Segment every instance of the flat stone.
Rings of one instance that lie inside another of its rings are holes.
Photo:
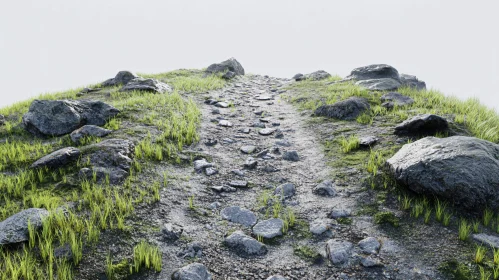
[[[484,233],[481,233],[477,234],[473,234],[472,236],[473,240],[474,240],[482,244],[490,246],[490,247],[495,249],[499,249],[499,238],[498,236],[490,235]]]
[[[102,137],[106,136],[112,132],[112,130],[105,129],[98,126],[92,125],[86,125],[82,127],[72,132],[71,131],[70,137],[73,142],[77,144],[79,144],[82,138],[93,136],[94,137]]]
[[[36,231],[42,227],[42,219],[50,214],[46,209],[38,208],[29,208],[13,215],[1,222],[0,223],[0,245],[3,245],[17,243],[27,241],[29,238],[28,221],[33,227]]]
[[[139,77],[131,80],[119,90],[122,92],[137,91],[152,92],[162,94],[172,92],[172,88],[167,84],[155,79],[149,78],[148,79]]]
[[[296,162],[299,161],[299,157],[297,151],[286,151],[283,155],[282,157],[284,160]]]
[[[366,137],[361,137],[359,140],[359,146],[364,147],[369,147],[375,144],[379,139],[377,137],[373,136],[364,136]]]
[[[259,129],[259,134],[265,136],[267,136],[273,134],[275,130],[270,128],[264,128],[260,130]]]
[[[223,219],[231,221],[231,222],[241,224],[245,226],[250,227],[256,224],[257,220],[257,218],[255,214],[249,210],[244,208],[240,208],[239,206],[230,206],[232,207],[227,207],[223,209],[220,213]]]
[[[357,81],[355,84],[359,86],[363,87],[369,90],[378,91],[393,90],[397,90],[400,86],[401,88],[401,83],[397,80],[389,78],[384,78],[380,79],[376,79],[366,80]]]
[[[252,157],[248,157],[244,164],[243,165],[244,168],[246,169],[253,170],[251,169],[256,169],[257,165],[258,165],[258,161]]]
[[[266,245],[245,234],[241,231],[236,231],[224,240],[224,244],[228,247],[236,251],[238,254],[246,256],[252,256],[265,255],[268,250]]]
[[[312,234],[319,236],[324,234],[329,231],[330,231],[332,222],[324,219],[318,219],[313,221],[312,221],[309,226],[309,229]]]
[[[174,272],[173,273],[171,277],[172,280],[212,280],[212,277],[208,270],[203,264],[197,263],[193,263],[179,269]]]
[[[249,134],[251,130],[249,129],[251,128],[242,128],[244,129],[240,129],[239,132],[246,134]]]
[[[403,122],[395,127],[394,135],[395,134],[400,136],[404,135],[425,136],[430,136],[434,135],[439,132],[444,132],[448,131],[449,127],[447,120],[441,116],[429,114],[421,114],[414,117]]]
[[[328,196],[333,197],[337,195],[337,193],[334,187],[334,185],[332,181],[331,180],[327,180],[320,183],[315,187],[312,189],[313,193],[322,196]]]
[[[229,185],[233,187],[240,188],[244,188],[248,186],[248,182],[247,181],[239,180],[234,180],[230,182]]]
[[[273,99],[273,97],[269,95],[260,95],[255,98],[260,101],[264,101]]]
[[[171,223],[166,223],[161,230],[162,235],[165,240],[172,241],[178,240],[181,236],[183,232],[183,228],[181,226],[175,225]]]
[[[218,170],[216,170],[216,169],[212,167],[209,167],[204,170],[206,175],[208,176],[212,176],[213,175],[218,174]]]
[[[410,105],[414,103],[414,100],[410,97],[403,95],[397,92],[390,92],[386,94],[385,93],[382,97],[381,95],[381,102],[392,102],[394,105],[399,106],[405,106]]]
[[[200,172],[209,167],[214,167],[214,164],[212,163],[207,162],[206,159],[202,159],[194,161],[194,169],[198,172]]]
[[[351,257],[353,248],[353,244],[351,242],[340,240],[330,239],[326,244],[326,251],[329,259],[333,264],[338,265],[344,264],[348,262],[350,257]]]
[[[237,169],[233,169],[235,170],[231,170],[232,173],[238,176],[242,176],[241,177],[245,175],[245,172],[241,170]]]
[[[241,152],[245,153],[246,154],[251,154],[256,150],[256,146],[250,145],[245,145],[247,146],[243,146],[240,148]]]
[[[226,120],[220,120],[218,124],[219,126],[228,127],[232,127],[233,125],[230,121]]]
[[[375,267],[382,266],[382,265],[379,261],[375,259],[371,256],[367,256],[369,257],[361,258],[361,265],[365,267]]]
[[[229,106],[229,104],[225,102],[219,102],[215,103],[215,106],[221,108],[228,108]]]
[[[281,196],[282,199],[287,198],[289,198],[295,195],[296,191],[295,185],[291,183],[286,183],[284,184],[279,186],[275,189],[274,194],[277,195]]]
[[[282,236],[283,232],[284,223],[283,220],[276,218],[272,219],[270,219],[258,222],[253,228],[253,234],[257,236],[260,236],[264,238],[269,239],[279,236]]]
[[[373,237],[368,237],[358,242],[358,245],[365,254],[376,254],[380,248],[381,246],[380,242],[375,238]]]
[[[276,145],[284,147],[289,147],[293,145],[287,140],[279,140],[275,142],[276,144]]]
[[[72,147],[66,147],[68,148],[63,148],[47,155],[39,159],[32,164],[29,168],[44,168],[42,167],[55,168],[65,167],[71,163],[77,161],[81,154],[80,150],[76,148]]]
[[[350,217],[351,215],[351,210],[349,209],[333,209],[329,215],[329,217],[334,219],[341,218]]]

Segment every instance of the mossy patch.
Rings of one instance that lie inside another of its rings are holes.
[[[399,227],[400,223],[399,218],[397,218],[392,212],[388,212],[386,211],[384,212],[379,212],[374,215],[374,222],[377,224],[390,224],[395,227]]]
[[[337,218],[336,221],[340,224],[348,225],[352,224],[352,219],[347,217],[339,217],[341,218]]]
[[[467,280],[476,279],[476,277],[473,277],[472,272],[469,267],[464,264],[459,262],[456,260],[450,260],[445,262],[444,262],[440,265],[438,269],[445,275],[451,278],[451,279],[460,280]]]
[[[318,264],[322,262],[323,261],[323,257],[319,254],[315,248],[309,246],[303,245],[298,245],[293,247],[293,253],[300,258],[308,262],[315,263],[313,264]]]

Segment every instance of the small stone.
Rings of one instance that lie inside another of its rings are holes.
[[[379,139],[374,136],[367,136],[359,139],[359,145],[362,147],[369,147],[375,144],[378,140]]]
[[[231,248],[241,255],[251,256],[260,255],[264,255],[268,252],[266,245],[243,233],[242,231],[236,231],[224,240],[224,244],[228,247]]]
[[[230,144],[235,143],[235,140],[229,138],[226,138],[222,139],[223,143],[226,144]]]
[[[181,236],[183,232],[183,228],[180,226],[175,225],[171,223],[166,223],[161,230],[163,237],[166,240],[173,241],[178,240]]]
[[[241,152],[245,153],[246,154],[251,154],[256,150],[256,146],[248,145],[244,146],[243,146],[240,148]]]
[[[214,210],[219,208],[221,205],[221,203],[219,202],[214,202],[210,204],[209,207],[209,208]]]
[[[261,128],[265,129],[266,127],[267,126],[263,123],[259,122],[255,122],[252,126],[257,128]]]
[[[280,139],[284,138],[284,134],[283,133],[280,129],[276,129],[274,137],[278,139]]]
[[[309,229],[312,234],[319,236],[327,232],[331,229],[331,223],[326,221],[322,219],[317,219],[310,223]]]
[[[368,237],[364,239],[360,241],[359,240],[358,246],[362,249],[363,253],[368,254],[376,254],[380,248],[382,246],[381,245],[377,239],[373,237]]]
[[[244,129],[240,129],[239,132],[246,134],[249,134],[251,130],[249,129],[251,128],[242,128]]]
[[[299,161],[299,157],[297,151],[288,151],[284,153],[282,157],[284,160],[296,162]]]
[[[312,192],[315,194],[322,196],[329,196],[333,197],[337,195],[333,182],[329,180],[327,180],[322,182],[315,187],[313,188]]]
[[[186,258],[191,258],[189,259],[197,258],[201,258],[202,256],[202,249],[201,245],[198,242],[195,242],[188,244],[187,247],[177,254],[177,256],[178,256],[185,259]],[[190,279],[192,278],[187,278]]]
[[[260,116],[265,112],[263,111],[259,110],[261,111],[254,111],[254,114],[258,116]]]
[[[260,118],[260,122],[267,123],[268,123],[272,120],[269,118]]]
[[[283,234],[283,230],[284,224],[283,220],[276,218],[273,219],[265,220],[258,223],[253,227],[253,234],[257,236],[260,236],[264,238],[269,239],[279,236]]]
[[[262,171],[269,173],[277,172],[281,170],[271,165],[267,165],[269,164],[265,165],[262,169]]]
[[[365,267],[371,267],[382,266],[380,262],[372,257],[373,256],[367,256],[369,257],[362,258],[361,261],[361,265]]]
[[[333,209],[329,215],[329,217],[334,219],[341,218],[345,218],[350,216],[351,214],[351,210],[347,209]]]
[[[237,169],[233,170],[231,172],[236,175],[238,176],[242,176],[241,177],[245,175],[244,171]]]
[[[219,109],[214,109],[210,112],[214,115],[216,115],[221,113]]]
[[[253,157],[248,157],[243,166],[245,167],[243,168],[249,169],[251,170],[256,168],[258,163]]]
[[[352,254],[353,244],[347,241],[340,240],[336,240],[332,239],[333,240],[329,240],[326,244],[326,250],[328,257],[332,263],[336,265],[343,264],[347,263]]]
[[[230,206],[232,207],[227,207],[223,209],[220,213],[222,218],[231,222],[241,224],[245,226],[250,227],[256,224],[257,220],[257,218],[255,214],[249,210],[238,206]]]
[[[172,280],[212,280],[212,277],[208,270],[203,264],[197,263],[193,263],[179,269],[174,272],[173,273],[171,277]]]
[[[268,95],[260,95],[256,97],[257,100],[262,101],[271,100],[272,98],[272,96]]]
[[[275,130],[270,128],[266,128],[259,130],[259,134],[265,136],[267,136],[273,134]]]
[[[214,167],[214,164],[212,163],[207,162],[206,159],[202,159],[194,161],[194,169],[198,172],[200,172],[205,169],[209,167]]]
[[[229,104],[225,102],[218,102],[214,105],[217,107],[222,108],[228,108],[229,106]]]
[[[287,140],[279,140],[275,142],[277,144],[275,145],[286,147],[290,147],[292,144]]]
[[[218,170],[216,170],[216,169],[212,167],[209,167],[205,169],[205,173],[207,176],[211,176],[217,174],[218,174]]]
[[[83,138],[91,136],[96,137],[102,137],[106,136],[112,132],[111,130],[105,129],[98,126],[92,125],[86,125],[72,132],[70,135],[71,140],[76,144],[80,144],[80,142]]]
[[[230,182],[229,185],[233,187],[240,188],[244,188],[248,186],[248,182],[247,181],[239,180],[234,180]]]
[[[269,277],[265,280],[286,280],[288,279],[280,275],[274,275]]]
[[[280,195],[282,199],[287,198],[289,198],[295,195],[296,191],[295,185],[291,183],[286,183],[276,188],[274,192],[275,195]]]
[[[207,146],[214,146],[219,142],[215,139],[210,139],[212,138],[208,139],[203,143]]]
[[[233,125],[230,121],[226,120],[220,120],[218,124],[219,126],[228,127],[232,127]]]

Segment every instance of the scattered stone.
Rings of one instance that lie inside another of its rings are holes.
[[[175,225],[171,223],[166,223],[161,230],[162,234],[162,235],[165,240],[172,241],[178,240],[181,236],[183,232],[183,228],[181,226]]]
[[[397,92],[390,92],[381,96],[381,102],[391,102],[393,105],[398,106],[405,106],[410,105],[414,103],[414,100],[410,97],[401,94]]]
[[[382,266],[382,265],[379,261],[375,259],[371,256],[367,256],[369,257],[361,258],[361,265],[368,268],[371,267],[375,267]]]
[[[54,249],[54,257],[60,259],[72,260],[73,256],[73,254],[70,245],[66,243]]]
[[[314,80],[316,81],[326,79],[331,77],[331,75],[327,72],[323,70],[319,70],[312,73],[305,75],[305,79]]]
[[[250,128],[243,128],[238,131],[245,134],[249,134],[250,132]]]
[[[396,90],[401,86],[400,82],[394,79],[386,78],[388,79],[377,79],[365,80],[357,81],[355,84],[359,86],[364,87],[369,90],[378,91],[392,90]]]
[[[293,145],[287,140],[279,140],[275,142],[276,144],[276,145],[285,147],[289,147]]]
[[[323,219],[318,219],[313,221],[312,221],[309,226],[309,229],[311,233],[317,236],[320,236],[328,232],[330,232],[331,226],[331,222],[327,221]]]
[[[262,169],[263,172],[270,173],[277,172],[281,170],[279,169],[274,166],[267,164],[268,165],[264,165],[264,167]]]
[[[240,63],[234,58],[231,58],[227,60],[220,63],[216,63],[211,65],[206,69],[206,73],[212,74],[219,73],[225,73],[229,71],[233,72],[236,75],[244,75],[245,73],[244,69]]]
[[[129,82],[120,89],[121,92],[137,91],[141,91],[158,93],[163,94],[163,93],[172,92],[172,88],[169,85],[159,81],[158,80],[149,78],[150,79],[140,78],[140,77],[129,81]]]
[[[216,169],[212,167],[209,167],[205,169],[205,173],[207,176],[211,176],[217,174],[218,174],[218,170],[216,170]]]
[[[28,112],[23,117],[22,121],[24,126],[27,131],[35,135],[42,136],[59,136],[67,134],[86,124],[100,126],[104,125],[106,121],[118,114],[119,110],[101,101],[81,101],[59,100],[34,100],[31,104]]]
[[[238,176],[242,176],[241,177],[245,176],[245,175],[244,171],[237,169],[235,169],[231,171],[232,173]]]
[[[374,64],[370,65],[356,68],[351,71],[350,75],[345,78],[345,80],[358,80],[356,81],[365,80],[378,79],[389,78],[394,80],[399,81],[399,74],[397,70],[393,67],[385,64]]]
[[[257,220],[257,218],[255,214],[249,210],[244,208],[240,208],[239,206],[230,206],[232,207],[227,207],[222,210],[220,214],[223,219],[231,221],[231,222],[241,224],[245,226],[250,227],[256,224]]]
[[[191,259],[196,258],[201,258],[202,256],[202,251],[203,251],[201,246],[200,243],[196,242],[191,242],[193,243],[188,244],[186,248],[185,248],[180,252],[176,255],[178,256],[185,259],[187,258]]]
[[[215,103],[215,106],[221,108],[228,108],[229,106],[229,104],[225,102],[219,102]]]
[[[472,236],[473,240],[474,240],[482,244],[487,245],[494,249],[499,249],[499,237],[497,236],[489,235],[484,233],[480,233],[478,234],[473,234]]]
[[[260,118],[260,122],[267,123],[268,123],[272,120],[269,118]]]
[[[299,161],[299,157],[297,151],[287,151],[282,155],[283,160],[291,161],[295,162]]]
[[[272,135],[270,134],[274,133],[275,130],[270,128],[264,128],[260,130],[259,129],[259,134],[265,136]]]
[[[361,249],[363,253],[368,254],[376,254],[380,248],[381,246],[380,242],[375,238],[373,237],[368,237],[358,242],[358,245]]]
[[[256,146],[250,145],[245,145],[247,146],[243,146],[240,148],[241,152],[245,153],[246,154],[251,154],[256,151]]]
[[[351,210],[349,209],[333,209],[329,215],[329,217],[334,219],[343,218],[349,217],[351,214]]]
[[[232,127],[233,125],[230,121],[226,120],[220,120],[218,124],[219,126],[228,127]]]
[[[284,134],[283,133],[280,129],[276,129],[275,132],[275,133],[274,137],[280,139],[284,138]]]
[[[266,239],[270,239],[278,236],[282,236],[283,232],[284,223],[283,220],[276,218],[272,218],[274,219],[270,219],[258,222],[253,228],[253,234],[257,236],[260,236]]]
[[[337,195],[337,193],[334,187],[334,185],[332,181],[331,180],[327,180],[320,183],[315,187],[313,188],[312,192],[317,195],[324,196],[328,196],[333,197]]]
[[[257,165],[258,165],[258,161],[252,157],[248,157],[243,166],[246,169],[253,170],[251,169],[256,169]]]
[[[112,130],[105,129],[98,126],[92,125],[86,125],[82,127],[72,132],[71,131],[70,137],[72,141],[76,144],[80,144],[80,140],[86,137],[102,137],[106,136],[112,132]]]
[[[226,144],[230,144],[235,143],[235,140],[229,138],[226,138],[222,139],[223,143]]]
[[[209,207],[209,208],[214,210],[219,208],[221,205],[221,203],[219,202],[214,202],[210,204]]]
[[[207,162],[206,159],[202,159],[194,161],[194,169],[199,173],[205,169],[210,167],[214,167],[214,164],[212,163]]]
[[[203,264],[197,263],[193,263],[179,269],[174,272],[173,271],[172,277],[171,275],[172,280],[212,280],[212,277],[208,270]]]
[[[279,186],[275,189],[274,194],[276,195],[280,195],[282,199],[289,198],[295,195],[296,191],[295,185],[291,183],[286,183],[284,184]]]
[[[51,153],[39,159],[32,164],[29,168],[41,168],[45,167],[52,168],[58,168],[63,167],[77,160],[81,154],[80,150],[76,148],[72,147],[66,147]]]
[[[305,76],[303,74],[299,73],[295,75],[294,75],[292,79],[294,79],[296,81],[300,81],[305,80]]]
[[[330,118],[334,118],[342,120],[354,120],[360,115],[371,108],[368,102],[365,98],[351,97],[345,100],[337,102],[331,105],[323,105],[317,108],[314,114],[317,116],[322,116]]]
[[[248,186],[248,182],[247,181],[239,180],[234,180],[230,182],[229,185],[233,187],[240,188],[244,188]]]
[[[254,122],[252,126],[257,128],[261,128],[265,129],[266,127],[267,126],[263,123],[259,122]]]
[[[210,188],[215,191],[220,192],[236,192],[237,190],[236,188],[229,186],[211,186]]]
[[[499,196],[496,195],[499,184],[499,145],[488,141],[466,136],[454,136],[445,138],[427,137],[403,146],[393,157],[387,160],[388,165],[391,173],[399,184],[406,186],[414,192],[443,198],[472,211],[481,211],[486,206],[494,209],[499,206]]]
[[[215,139],[210,139],[212,138],[208,139],[203,143],[207,146],[212,147],[210,146],[214,146],[219,142]]]
[[[265,149],[263,150],[257,154],[256,155],[257,158],[264,158],[268,153],[269,152],[268,149]]]
[[[235,77],[237,75],[234,72],[230,71],[227,72],[223,75],[222,76],[223,79],[229,80]]]
[[[211,113],[214,114],[214,115],[219,114],[221,113],[219,109],[215,108],[216,109],[212,109]]]
[[[353,244],[347,241],[346,241],[331,239],[326,244],[326,250],[328,257],[333,264],[338,265],[347,263],[352,254]]]
[[[263,101],[272,100],[273,98],[272,96],[268,95],[260,95],[256,97],[256,100]]]
[[[250,256],[261,255],[265,255],[267,252],[267,247],[262,243],[249,236],[245,235],[242,231],[236,231],[226,238],[224,242],[226,246],[233,249],[238,253],[242,255]]]
[[[448,131],[449,126],[447,120],[439,116],[430,114],[425,114],[421,115],[418,115],[414,117],[403,122],[395,127],[395,135],[403,135],[426,136],[434,135],[439,132],[444,132]]]
[[[125,85],[130,81],[136,78],[138,78],[138,76],[131,72],[124,70],[126,71],[121,71],[117,73],[117,75],[113,78],[109,79],[105,81],[100,85],[103,87],[116,86],[121,85]]]
[[[364,147],[369,147],[373,145],[378,142],[379,139],[377,137],[373,136],[364,136],[366,137],[361,137],[359,140],[359,146]]]
[[[420,80],[415,76],[404,74],[400,74],[400,80],[402,84],[402,86],[406,86],[417,90],[424,90],[426,89],[426,85],[425,82]]]
[[[3,245],[27,241],[29,239],[28,220],[31,225],[36,230],[42,227],[42,218],[49,215],[49,213],[47,210],[39,208],[29,208],[13,215],[1,222],[0,223],[0,245]]]

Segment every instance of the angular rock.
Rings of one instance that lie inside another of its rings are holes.
[[[327,180],[320,183],[315,187],[312,189],[313,193],[322,196],[328,196],[333,197],[337,195],[337,193],[334,187],[334,185],[332,181],[331,180]]]
[[[241,152],[245,153],[246,154],[251,154],[256,151],[256,146],[250,145],[245,145],[240,148]]]
[[[216,63],[211,65],[206,69],[206,73],[212,74],[219,73],[225,73],[229,71],[233,72],[236,75],[244,75],[245,73],[244,69],[240,63],[234,58],[231,58],[227,60],[220,63]]]
[[[173,273],[171,277],[172,280],[212,280],[212,277],[208,270],[203,264],[197,263],[193,263],[179,269],[174,272]]]
[[[286,151],[283,155],[282,157],[284,160],[296,162],[299,161],[299,156],[297,152],[298,151]]]
[[[331,75],[327,72],[323,70],[320,70],[313,72],[309,74],[305,75],[305,78],[311,80],[321,80],[326,79],[331,77]]]
[[[387,160],[390,172],[399,184],[404,185],[416,193],[434,196],[451,201],[457,205],[472,211],[481,211],[487,206],[493,209],[499,207],[499,145],[483,140],[471,137],[458,136],[443,138],[427,137],[403,146],[393,157]]]
[[[425,136],[434,135],[439,132],[444,132],[448,131],[449,127],[447,120],[437,115],[427,114],[418,115],[410,119],[406,120],[400,124],[395,127],[395,134],[401,136],[399,135],[421,136]]]
[[[121,71],[117,73],[117,75],[113,78],[109,79],[102,83],[101,86],[106,87],[110,86],[125,85],[131,80],[132,80],[139,77],[133,73],[129,71]]]
[[[228,247],[233,249],[239,254],[246,256],[253,256],[264,255],[268,252],[266,245],[243,233],[242,231],[236,231],[224,240],[224,244]]]
[[[201,258],[202,256],[202,249],[201,245],[197,242],[193,242],[193,243],[188,244],[186,248],[177,254],[177,256],[178,256],[185,259],[186,258],[191,258],[189,259],[197,258]]]
[[[400,82],[394,79],[388,78],[384,78],[386,79],[377,79],[365,80],[357,81],[355,84],[359,86],[363,87],[369,90],[377,91],[396,90],[401,86]]]
[[[358,242],[358,245],[361,249],[363,253],[368,254],[376,254],[379,250],[381,246],[380,242],[375,238],[373,237],[368,237]]]
[[[361,261],[361,265],[365,267],[373,267],[382,266],[382,265],[378,260],[373,258],[372,256],[367,256],[369,257],[362,258]]]
[[[226,120],[220,120],[218,124],[219,126],[228,127],[232,127],[233,125],[230,121]]]
[[[77,160],[81,153],[79,149],[72,147],[66,147],[51,153],[39,159],[32,164],[29,168],[41,168],[45,167],[52,168],[57,168],[64,167],[69,164]]]
[[[215,146],[218,142],[218,140],[214,139],[210,139],[212,138],[208,139],[203,143],[207,146],[212,147],[210,146]]]
[[[326,249],[327,255],[329,259],[333,264],[338,265],[347,263],[352,254],[353,246],[353,244],[347,241],[331,239],[326,244]]]
[[[276,145],[285,147],[289,147],[293,145],[287,140],[278,140],[277,142],[276,140]]]
[[[172,92],[172,88],[169,85],[159,81],[158,80],[149,78],[150,79],[140,78],[140,77],[129,81],[129,82],[120,89],[121,92],[136,91],[152,92],[157,93],[164,94],[162,93]]]
[[[213,163],[209,163],[206,159],[201,159],[199,160],[195,160],[194,163],[194,167],[195,171],[199,173],[205,169],[210,167],[214,167],[214,165]]]
[[[311,233],[317,236],[323,235],[325,233],[331,230],[331,222],[327,221],[323,219],[318,219],[313,221],[312,221],[309,226],[309,229]]]
[[[478,234],[473,234],[472,236],[473,240],[477,241],[477,242],[488,246],[494,249],[499,249],[499,237],[497,236],[489,235],[484,233],[480,233]]]
[[[253,234],[257,236],[260,236],[264,238],[269,239],[279,236],[282,236],[283,232],[284,223],[283,220],[276,218],[272,218],[274,219],[270,219],[258,222],[253,228]]]
[[[265,280],[286,280],[288,279],[280,275],[274,275],[269,277]]]
[[[212,167],[209,167],[204,170],[206,175],[208,176],[212,176],[213,175],[218,174],[218,170],[216,170],[216,169]]]
[[[301,81],[305,79],[305,76],[303,74],[299,73],[295,75],[291,78],[294,79],[296,81]]]
[[[361,137],[359,140],[359,146],[364,147],[369,147],[377,143],[378,139],[377,137],[373,136],[364,136],[366,137]]]
[[[102,137],[106,136],[112,132],[112,130],[105,129],[98,126],[92,125],[86,125],[82,127],[72,132],[71,131],[70,137],[72,141],[76,144],[79,144],[80,142],[83,138],[92,136],[95,137]]]
[[[286,183],[284,184],[279,186],[275,189],[274,194],[280,196],[281,196],[282,199],[287,198],[289,198],[295,195],[296,191],[295,185],[291,183]]]
[[[231,222],[241,224],[245,226],[250,227],[256,224],[257,220],[257,218],[255,214],[249,210],[244,208],[240,208],[239,206],[230,206],[232,207],[227,207],[223,209],[220,213],[222,218]]]
[[[27,131],[35,135],[44,136],[59,136],[67,134],[84,125],[95,125],[100,126],[104,125],[106,121],[118,114],[119,110],[107,104],[100,101],[81,101],[59,100],[34,100],[31,104],[28,112],[23,117],[22,123]]]
[[[414,101],[411,97],[403,95],[397,92],[390,92],[381,96],[381,102],[391,102],[393,105],[398,106],[405,106],[410,105],[414,103]]]
[[[42,219],[50,214],[47,210],[39,208],[29,208],[13,215],[1,222],[0,223],[0,245],[3,245],[27,241],[29,238],[28,221],[35,230],[37,230],[42,227]]]
[[[163,237],[166,240],[173,241],[178,240],[181,236],[183,232],[183,228],[180,226],[175,225],[171,223],[166,223],[161,230]]]
[[[360,115],[371,108],[368,102],[365,98],[351,97],[345,100],[337,102],[331,105],[323,105],[317,108],[314,113],[317,116],[322,116],[330,118],[334,118],[342,120],[354,120]]]
[[[243,165],[244,168],[247,169],[251,170],[256,168],[258,164],[258,161],[256,160],[252,157],[248,157],[244,164]]]
[[[409,87],[418,90],[425,90],[426,88],[426,83],[423,81],[419,80],[416,76],[404,74],[400,74],[400,80],[403,86]]]
[[[222,77],[224,79],[229,80],[235,77],[237,75],[234,72],[230,71],[226,72]]]
[[[400,81],[399,73],[394,67],[384,64],[374,64],[370,65],[356,68],[351,71],[350,75],[345,78],[345,80],[358,80],[356,81],[365,80],[379,79],[390,78],[395,80]]]

